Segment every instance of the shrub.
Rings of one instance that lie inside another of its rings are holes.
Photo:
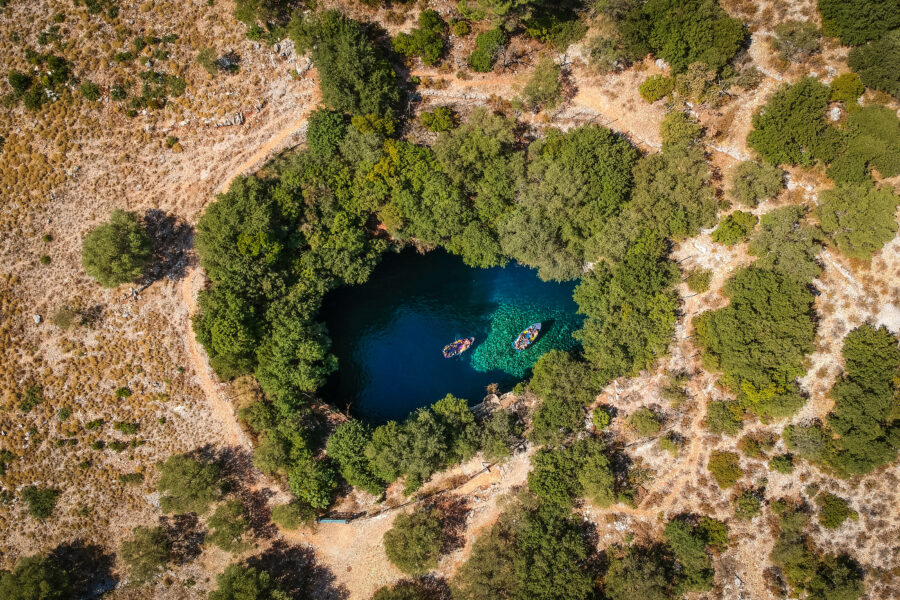
[[[658,443],[660,450],[668,452],[673,457],[677,457],[683,444],[680,439],[674,436],[674,434],[669,434],[660,438]]]
[[[865,86],[888,93],[900,100],[900,71],[896,67],[900,58],[900,31],[893,31],[886,34],[876,41],[853,49],[849,56],[849,67],[859,74],[862,82]]]
[[[675,84],[673,78],[660,75],[652,75],[640,84],[638,90],[641,97],[649,103],[655,102],[667,96],[673,92]]]
[[[803,284],[810,282],[821,273],[821,267],[818,262],[817,256],[821,249],[824,235],[817,226],[802,223],[807,210],[804,206],[788,206],[774,210],[762,216],[760,229],[753,237],[748,246],[748,253],[758,257],[754,265],[761,269],[770,269]]]
[[[808,21],[799,21],[789,20],[777,24],[774,30],[775,36],[771,41],[772,47],[782,61],[801,61],[819,50],[819,41],[820,33],[817,26],[813,23]]]
[[[774,198],[784,188],[784,171],[777,167],[764,163],[759,163],[752,161],[742,161],[731,172],[731,181],[730,194],[737,201],[745,206],[756,207],[760,202]]]
[[[44,520],[51,516],[61,493],[59,490],[51,488],[41,488],[31,485],[22,489],[22,499],[27,503],[29,514],[33,517],[39,520]]]
[[[855,103],[858,99],[865,91],[865,87],[856,73],[846,73],[837,77],[832,81],[831,86],[830,100],[834,102]]]
[[[43,388],[37,385],[32,385],[27,388],[24,394],[17,394],[19,400],[18,404],[18,408],[21,412],[26,413],[30,412],[33,408],[44,401]]]
[[[554,350],[543,355],[534,366],[529,386],[534,393],[542,400],[533,417],[533,428],[530,436],[538,443],[553,444],[561,442],[567,435],[581,428],[585,413],[585,406],[594,399],[597,390],[592,384],[592,379],[587,364],[564,352]]]
[[[875,40],[887,31],[900,27],[900,17],[894,3],[890,0],[856,0],[852,2],[847,2],[840,0],[818,0],[818,8],[822,18],[823,28],[828,35],[837,35],[845,45],[857,46],[871,40]]]
[[[139,424],[131,422],[118,422],[114,424],[114,429],[126,435],[133,435],[137,433],[139,429]]]
[[[455,112],[448,107],[440,106],[435,108],[432,112],[423,112],[420,117],[420,121],[423,127],[430,131],[438,133],[448,131],[455,127],[457,118]]]
[[[281,504],[277,505],[272,508],[272,521],[283,529],[294,530],[302,526],[308,526],[314,523],[316,518],[315,510],[310,507],[299,502],[294,501],[286,504]]]
[[[777,435],[770,432],[761,431],[748,434],[742,437],[738,444],[738,448],[747,456],[753,458],[764,458],[777,442]]]
[[[661,427],[661,416],[647,408],[641,408],[632,413],[627,422],[635,431],[639,436],[644,437],[652,436],[658,433]]]
[[[471,30],[470,26],[468,22],[464,20],[459,20],[454,22],[453,22],[451,27],[453,35],[460,37],[464,37],[468,35]]]
[[[849,506],[846,500],[830,493],[822,493],[815,497],[815,501],[819,508],[818,520],[821,525],[829,529],[835,529],[841,526],[845,520],[849,519],[854,520],[858,519],[858,513]]]
[[[138,585],[152,580],[172,558],[171,544],[166,535],[165,530],[161,527],[150,528],[146,527],[137,527],[132,530],[132,537],[122,543],[120,554],[123,562],[128,566],[131,580]]]
[[[788,454],[781,454],[772,457],[769,462],[769,468],[777,472],[784,474],[791,474],[794,468],[792,455]]]
[[[707,404],[707,414],[705,422],[707,427],[711,433],[718,434],[724,433],[730,435],[735,435],[743,428],[743,409],[738,402],[712,401]]]
[[[390,530],[385,533],[383,542],[386,554],[391,563],[405,573],[415,575],[424,574],[436,568],[438,559],[446,540],[441,521],[441,513],[435,509],[424,509],[410,514],[402,513],[397,515]]]
[[[607,428],[611,422],[612,418],[608,407],[604,405],[605,406],[600,406],[594,409],[592,413],[592,422],[597,430],[601,431]]]
[[[815,211],[822,229],[845,256],[867,261],[886,243],[894,238],[897,232],[897,223],[894,217],[900,199],[889,186],[878,188],[863,184],[842,184],[833,189],[821,192],[819,205]]]
[[[337,112],[319,109],[312,112],[308,120],[307,139],[307,144],[312,155],[324,158],[332,157],[337,151],[339,145],[343,139],[347,129],[347,124],[343,115]]]
[[[714,242],[721,243],[727,245],[734,245],[741,242],[746,241],[752,231],[756,225],[757,221],[757,217],[751,213],[740,211],[734,211],[725,218],[713,232],[711,237]]]
[[[11,571],[0,570],[0,597],[9,600],[67,600],[76,597],[73,592],[69,574],[60,568],[52,558],[38,555],[20,557]]]
[[[237,499],[232,499],[218,506],[208,522],[210,531],[206,539],[213,544],[228,552],[240,552],[248,548],[249,544],[243,541],[244,534],[249,528],[249,523],[245,515],[245,510],[241,501]]]
[[[117,209],[111,213],[109,222],[101,225],[90,231],[84,239],[82,249],[82,263],[86,273],[105,287],[111,288],[133,280],[141,274],[151,260],[150,240],[140,223],[137,215]]]
[[[545,502],[564,509],[570,507],[576,498],[585,497],[598,507],[606,507],[616,502],[616,479],[611,467],[611,463],[605,452],[605,445],[597,437],[590,437],[577,441],[568,448],[539,450],[532,459],[533,469],[528,478],[529,489]]]
[[[738,454],[733,452],[721,451],[713,451],[710,455],[707,467],[720,488],[725,489],[731,487],[743,476],[743,472],[740,467]]]
[[[132,391],[127,387],[120,387],[115,390],[115,394],[116,398],[126,398],[132,396]]]
[[[274,579],[268,572],[239,564],[231,564],[220,574],[216,576],[217,589],[209,592],[208,600],[288,600],[290,596],[279,589]]]
[[[512,447],[519,442],[519,438],[525,427],[514,412],[507,410],[496,410],[491,415],[482,425],[481,432],[481,445],[485,460],[492,462],[497,462],[510,456]]]
[[[180,513],[195,512],[201,515],[207,511],[210,504],[217,500],[221,494],[221,470],[218,465],[211,463],[203,463],[185,453],[170,457],[159,465],[160,477],[157,483],[157,490],[161,493],[160,506],[164,513]]]
[[[628,54],[617,39],[598,35],[591,38],[584,44],[584,51],[587,55],[588,59],[588,64],[591,70],[596,73],[602,75],[612,72],[628,64],[629,58]]]
[[[839,149],[841,141],[840,133],[824,120],[830,91],[827,86],[810,77],[806,77],[796,84],[782,87],[771,97],[766,105],[753,116],[753,130],[747,135],[747,143],[772,165],[785,164],[809,166],[816,160],[831,162]]]
[[[427,9],[419,13],[417,28],[412,29],[410,33],[400,33],[394,38],[393,43],[394,50],[408,57],[415,56],[421,57],[424,64],[429,65],[435,65],[444,51],[445,45],[444,37],[448,25],[435,10]]]
[[[327,451],[329,456],[338,463],[342,477],[353,486],[365,490],[374,495],[380,495],[384,490],[384,484],[375,473],[371,464],[365,454],[367,445],[372,441],[372,429],[364,422],[353,419],[339,425],[328,439],[327,444]]]
[[[212,48],[206,47],[202,47],[198,52],[196,56],[196,62],[207,71],[209,75],[214,76],[218,74],[217,58],[218,58],[216,53]]]
[[[687,285],[690,290],[696,293],[702,293],[709,290],[713,273],[711,270],[697,268],[689,271],[685,279]]]
[[[871,185],[870,169],[877,169],[881,177],[892,177],[900,173],[900,122],[895,111],[882,106],[870,105],[852,112],[847,122],[846,133],[848,140],[843,152],[839,154],[827,171],[828,175],[838,183],[851,183]]]
[[[562,91],[562,85],[560,81],[561,70],[551,55],[544,55],[540,59],[532,75],[524,87],[522,93],[526,104],[534,111],[544,108],[554,108],[561,99]]]
[[[497,57],[506,42],[506,35],[501,29],[495,28],[479,34],[476,38],[476,47],[468,59],[469,66],[476,72],[490,72]]]
[[[672,150],[678,148],[685,148],[693,144],[702,137],[703,131],[703,127],[694,120],[691,116],[684,112],[675,110],[668,112],[661,123],[660,128],[663,151]]]
[[[79,87],[80,94],[88,101],[96,101],[100,99],[102,94],[99,86],[90,81],[84,81]]]
[[[736,518],[746,520],[751,520],[760,512],[762,501],[759,491],[750,489],[741,493],[734,498],[733,504]]]

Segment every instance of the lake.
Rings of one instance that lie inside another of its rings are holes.
[[[449,393],[468,400],[472,404],[483,401],[488,384],[497,383],[504,392],[526,377],[540,355],[552,349],[569,350],[578,344],[571,334],[581,327],[582,319],[571,296],[577,282],[554,283],[541,281],[534,270],[510,262],[507,266],[485,269],[469,268],[458,258],[438,249],[423,255],[411,249],[398,253],[387,253],[366,284],[342,287],[326,296],[321,313],[333,342],[332,352],[339,358],[339,369],[321,392],[326,400],[360,417],[376,423],[402,419],[417,408],[432,404]],[[518,332],[537,320],[543,323],[541,335],[531,347],[519,354],[511,346]],[[461,355],[447,360],[442,355],[442,348],[457,338],[475,336],[474,346]]]

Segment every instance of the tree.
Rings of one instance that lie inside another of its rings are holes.
[[[129,571],[132,581],[139,585],[151,581],[172,558],[171,544],[163,527],[152,528],[139,526],[133,529],[131,538],[122,543],[120,555],[124,563],[129,567]]]
[[[481,426],[481,447],[486,461],[493,462],[498,462],[510,456],[512,447],[518,443],[524,429],[523,424],[514,412],[504,409],[500,409],[493,412]]]
[[[802,61],[819,50],[819,43],[820,33],[816,25],[808,21],[798,21],[790,20],[779,23],[774,30],[775,36],[771,41],[772,47],[782,61]]]
[[[828,163],[835,157],[841,141],[839,132],[824,120],[830,92],[827,86],[809,76],[795,84],[781,87],[769,100],[767,104],[753,116],[753,130],[747,135],[747,144],[773,165],[785,164],[809,166],[816,160]]]
[[[424,111],[420,116],[420,122],[427,130],[437,133],[446,132],[456,127],[457,116],[451,108],[444,106],[438,106],[431,112]]]
[[[208,522],[211,531],[206,538],[212,543],[225,551],[234,553],[245,550],[249,545],[242,540],[244,534],[249,528],[249,523],[244,513],[244,507],[240,499],[231,499],[218,506]]]
[[[881,177],[892,177],[900,173],[900,122],[895,111],[879,105],[871,105],[854,111],[848,118],[845,133],[847,141],[843,150],[828,168],[828,175],[838,183],[853,183],[871,185],[871,168],[877,169]]]
[[[865,91],[865,87],[856,73],[845,73],[833,79],[830,85],[831,90],[830,99],[833,102],[844,102],[852,111],[853,107],[852,104],[857,102],[859,98]]]
[[[672,78],[657,74],[646,78],[639,86],[638,90],[641,97],[647,102],[651,104],[671,94],[674,90],[675,84]]]
[[[373,596],[371,600],[429,600],[432,596],[426,588],[414,581],[401,581],[392,585],[380,587]]]
[[[666,544],[681,567],[678,579],[676,597],[692,591],[706,591],[712,589],[715,573],[708,549],[714,542],[714,535],[721,536],[720,529],[724,529],[724,534],[727,544],[727,527],[722,523],[709,518],[699,519],[695,517],[684,517],[671,520],[665,526],[664,533]],[[715,535],[711,530],[711,526],[715,528]]]
[[[340,425],[329,437],[327,443],[327,454],[339,464],[341,476],[351,485],[362,489],[374,495],[380,495],[384,490],[384,483],[379,479],[365,455],[366,446],[370,443],[372,436],[372,428],[365,423],[354,418]]]
[[[33,517],[39,520],[45,520],[51,516],[56,505],[61,492],[59,490],[51,488],[41,488],[31,485],[22,489],[22,499],[27,503],[29,514]]]
[[[203,515],[208,509],[210,504],[216,501],[221,496],[222,476],[221,468],[213,463],[202,462],[186,454],[171,455],[165,462],[159,464],[160,476],[156,486],[161,495],[160,506],[164,513],[182,513],[195,512]]]
[[[816,210],[822,230],[844,255],[861,260],[868,261],[886,243],[894,238],[897,232],[897,223],[894,217],[900,199],[889,186],[878,188],[865,185],[843,184],[833,189],[824,191],[820,195],[820,203]]]
[[[337,112],[321,109],[311,112],[308,120],[306,141],[311,153],[316,156],[323,157],[332,157],[336,151],[346,132],[347,126],[344,116]]]
[[[677,267],[667,258],[667,244],[655,235],[648,233],[637,240],[630,246],[622,261],[611,267],[605,262],[597,264],[591,272],[583,278],[573,295],[580,312],[587,315],[584,327],[577,335],[583,342],[585,359],[596,369],[595,382],[603,387],[611,379],[626,375],[632,376],[652,365],[655,360],[666,353],[674,330],[678,300],[673,286],[679,278]]]
[[[762,215],[760,230],[752,237],[748,246],[749,254],[758,257],[753,266],[760,269],[769,269],[801,283],[809,283],[821,273],[822,269],[817,260],[824,238],[822,231],[815,225],[805,224],[804,219],[807,212],[806,206],[786,206]]]
[[[651,50],[670,65],[674,73],[684,72],[691,63],[703,62],[716,71],[721,71],[730,61],[740,48],[746,36],[743,26],[738,19],[730,18],[716,0],[690,0],[686,2],[677,0],[650,0],[643,5],[641,17],[645,25],[626,35],[644,37]],[[632,45],[638,42],[632,39]]]
[[[710,454],[708,462],[708,469],[713,476],[718,486],[723,489],[731,487],[743,476],[743,472],[739,464],[739,457],[737,453],[724,451],[715,451]]]
[[[228,566],[225,571],[216,577],[217,589],[209,592],[209,600],[289,600],[289,595],[278,589],[270,574],[265,571],[235,563]]]
[[[256,26],[260,23],[267,24],[270,22],[279,23],[283,21],[286,17],[292,4],[291,0],[236,0],[235,5],[234,15],[236,19],[244,23],[249,27]]]
[[[361,24],[334,10],[324,12],[296,13],[287,29],[299,52],[310,49],[312,59],[318,70],[323,102],[332,109],[354,115],[375,115],[380,117],[392,115],[397,108],[400,98],[396,74],[381,50],[372,42]]]
[[[552,449],[546,448],[539,450],[532,459],[533,468],[528,477],[528,488],[544,502],[565,509],[570,508],[577,497],[587,497],[598,507],[606,507],[616,502],[615,481],[610,462],[605,453],[605,445],[597,438],[590,437],[576,442],[567,448]]]
[[[338,484],[337,472],[328,461],[316,460],[308,449],[302,448],[295,451],[288,476],[289,487],[293,495],[302,502],[316,509],[325,509],[330,505]]]
[[[662,140],[662,147],[664,152],[670,150],[688,147],[695,144],[703,135],[703,127],[698,123],[688,114],[679,110],[674,110],[667,113],[660,124],[660,133]]]
[[[822,16],[823,28],[828,35],[837,35],[845,45],[858,46],[868,41],[876,39],[889,30],[900,27],[900,17],[892,0],[858,0],[854,2],[844,2],[840,0],[818,0],[818,9]]]
[[[272,521],[283,529],[292,530],[298,529],[302,525],[310,525],[315,522],[316,515],[315,510],[311,507],[296,501],[290,503],[277,505],[272,508]]]
[[[604,590],[609,600],[667,600],[673,597],[672,590],[672,577],[661,553],[650,550],[629,549],[625,551],[624,555],[615,557],[611,560],[606,573]]]
[[[480,72],[490,72],[499,54],[506,43],[506,34],[500,28],[494,28],[482,33],[477,36],[475,41],[476,45],[475,49],[468,59],[468,64],[473,71]]]
[[[828,529],[835,529],[841,526],[845,520],[849,519],[854,520],[858,519],[858,513],[849,506],[846,500],[830,493],[822,493],[815,497],[815,501],[819,508],[818,520],[821,525]]]
[[[71,600],[75,598],[68,574],[57,566],[50,558],[40,555],[33,555],[20,558],[12,571],[0,570],[0,597],[9,600]]]
[[[661,415],[645,407],[641,407],[632,413],[628,420],[629,425],[633,428],[638,435],[642,437],[647,437],[657,434],[661,428],[662,424],[662,420]]]
[[[760,511],[762,503],[761,492],[753,489],[749,489],[743,491],[734,498],[733,503],[736,518],[746,520],[752,520]]]
[[[900,98],[900,75],[894,67],[900,59],[900,32],[893,31],[885,34],[879,39],[864,46],[860,46],[851,50],[849,57],[849,67],[859,74],[862,82],[868,87],[889,93],[896,98]]]
[[[140,223],[136,214],[116,209],[110,215],[109,222],[98,226],[90,231],[84,239],[82,247],[82,264],[86,273],[105,287],[110,288],[132,281],[140,275],[149,263],[151,258],[150,240]]]
[[[565,352],[553,350],[540,357],[533,369],[529,387],[542,401],[533,417],[532,437],[537,443],[552,444],[558,443],[570,433],[581,427],[587,404],[593,400],[598,390],[593,384],[589,369],[586,363]]]
[[[562,91],[562,85],[560,81],[561,70],[551,55],[544,55],[539,60],[532,75],[522,90],[523,97],[527,105],[535,112],[544,108],[553,108],[561,101]]]
[[[393,46],[395,51],[408,57],[417,56],[421,57],[424,64],[433,65],[437,63],[445,48],[445,37],[447,25],[437,12],[429,8],[420,12],[418,19],[418,27],[413,29],[408,33],[399,33],[393,40]]]
[[[805,357],[814,350],[815,325],[812,319],[813,295],[805,286],[774,271],[750,268],[739,271],[722,289],[731,302],[727,307],[698,315],[693,322],[698,343],[703,351],[703,359],[708,368],[723,371],[723,382],[735,392],[743,405],[759,415],[778,418],[791,415],[802,405],[803,399],[797,390],[795,380],[805,373]]]
[[[743,417],[744,409],[738,402],[712,401],[707,404],[707,415],[705,421],[707,427],[711,433],[718,434],[724,433],[730,435],[735,435],[743,428]]]
[[[402,513],[397,515],[390,530],[385,533],[383,542],[386,554],[391,563],[405,573],[413,575],[424,574],[437,567],[439,557],[446,540],[441,521],[442,515],[435,509],[424,509],[410,514]]]
[[[777,167],[764,163],[759,163],[752,161],[742,161],[731,172],[731,187],[729,191],[732,197],[744,206],[751,207],[757,206],[760,202],[774,198],[784,188],[784,171]]]
[[[711,236],[713,241],[727,245],[733,245],[745,241],[757,224],[757,217],[751,213],[740,211],[734,211],[721,221],[719,225]]]

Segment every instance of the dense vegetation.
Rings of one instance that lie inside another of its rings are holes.
[[[896,4],[890,0],[856,0],[852,2],[847,2],[840,0],[818,0],[818,8],[821,14],[824,30],[830,35],[837,35],[843,44],[853,46],[858,46],[868,41],[876,39],[889,30],[900,27],[900,15],[897,10]]]
[[[82,249],[82,263],[86,273],[105,287],[111,288],[136,279],[150,262],[151,255],[150,240],[139,220],[138,215],[120,210],[115,210],[111,213],[109,221],[91,230],[84,238]]]
[[[828,466],[841,476],[865,474],[881,465],[894,461],[900,448],[900,422],[897,418],[894,402],[897,370],[900,366],[900,351],[896,337],[883,327],[877,329],[869,325],[864,325],[849,333],[845,340],[842,352],[845,362],[845,374],[832,388],[831,395],[835,402],[825,424],[816,423],[806,426],[792,426],[786,430],[786,440],[790,448],[803,458]]]

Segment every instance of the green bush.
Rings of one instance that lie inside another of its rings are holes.
[[[423,112],[420,117],[420,121],[423,127],[430,131],[438,133],[448,131],[454,128],[456,124],[456,116],[454,111],[448,107],[440,106],[435,108],[432,112]]]
[[[882,106],[870,105],[853,112],[848,119],[846,129],[847,142],[844,149],[828,169],[828,175],[837,183],[871,184],[871,168],[877,169],[881,177],[892,177],[900,173],[900,122],[895,111]]]
[[[204,463],[186,454],[171,455],[165,462],[159,464],[160,476],[156,486],[161,495],[160,508],[165,513],[182,513],[195,512],[202,515],[208,510],[210,504],[216,501],[221,496],[222,476],[220,467],[213,463]]]
[[[792,474],[794,467],[792,455],[788,454],[780,454],[772,457],[769,462],[769,467],[770,469],[783,474]]]
[[[638,90],[640,95],[646,102],[651,103],[655,102],[667,96],[673,92],[675,84],[673,78],[661,75],[652,75],[643,81],[639,86]]]
[[[391,585],[381,587],[376,590],[371,600],[429,600],[431,595],[427,581],[420,582],[418,581],[407,580],[398,582]]]
[[[711,270],[697,268],[690,271],[685,278],[685,282],[690,290],[696,293],[702,293],[709,290],[713,273]]]
[[[695,335],[707,367],[723,372],[723,382],[735,392],[743,405],[761,416],[781,418],[794,414],[804,402],[797,389],[796,379],[804,374],[806,357],[814,350],[815,332],[812,307],[814,297],[805,285],[785,277],[775,271],[751,268],[741,270],[724,285],[723,292],[730,300],[728,307],[703,313],[694,319]]]
[[[764,163],[759,163],[752,161],[742,161],[731,172],[731,186],[729,192],[734,199],[745,206],[756,207],[760,202],[774,198],[784,188],[784,171],[777,167]]]
[[[171,544],[162,527],[149,528],[140,526],[133,529],[131,538],[123,542],[119,554],[123,562],[128,566],[130,578],[134,583],[139,585],[150,581],[173,559]]]
[[[757,268],[773,270],[800,283],[809,283],[820,274],[822,269],[818,262],[817,256],[821,250],[824,235],[818,226],[803,223],[807,210],[804,206],[786,206],[763,215],[760,228],[750,241],[747,251],[752,255],[758,257],[754,264]]]
[[[733,503],[736,518],[744,520],[751,520],[760,512],[762,503],[761,495],[759,491],[750,489],[741,493],[734,498]]]
[[[73,592],[69,574],[58,566],[52,558],[38,555],[20,557],[11,571],[0,570],[0,597],[9,600],[69,600],[76,597]]]
[[[849,519],[854,520],[858,519],[858,513],[849,506],[846,500],[830,493],[822,493],[815,497],[815,501],[819,508],[818,516],[818,520],[821,525],[828,529],[835,529],[841,526],[845,520]]]
[[[631,414],[628,420],[628,423],[640,437],[647,437],[657,434],[661,428],[662,424],[662,417],[648,408],[640,408]]]
[[[268,572],[255,568],[236,563],[228,566],[225,571],[216,577],[217,589],[210,591],[208,600],[289,600],[291,596],[279,589],[274,579]]]
[[[616,502],[616,481],[604,444],[597,437],[590,437],[578,441],[567,448],[550,449],[546,448],[539,450],[532,459],[533,468],[528,477],[528,485],[530,490],[543,501],[564,509],[571,507],[576,498],[585,497],[598,507],[606,507]]]
[[[732,487],[743,476],[743,472],[740,467],[738,454],[733,452],[721,451],[713,451],[710,455],[707,467],[720,488],[725,489]]]
[[[734,211],[721,221],[718,227],[713,232],[711,237],[714,242],[721,243],[727,245],[733,245],[747,240],[757,223],[757,217],[751,213],[740,211]]]
[[[245,510],[241,501],[237,499],[232,499],[218,506],[208,521],[210,531],[205,538],[216,546],[228,552],[240,552],[248,548],[249,544],[242,539],[249,528],[249,523],[245,515]]]
[[[481,445],[485,460],[492,462],[498,462],[510,456],[513,446],[519,443],[524,427],[517,415],[509,410],[496,410],[491,415],[481,426]]]
[[[845,256],[867,261],[897,234],[897,223],[894,217],[900,198],[889,186],[878,188],[863,184],[842,184],[832,189],[821,192],[816,213],[823,231]]]
[[[312,155],[323,158],[330,158],[337,152],[338,146],[345,136],[347,125],[343,115],[333,111],[319,109],[312,112],[309,117],[307,132],[307,144]]]
[[[743,414],[744,410],[738,402],[712,401],[707,404],[707,414],[705,422],[707,427],[711,433],[720,434],[736,435],[743,428]]]
[[[384,490],[384,483],[378,478],[365,454],[366,448],[372,438],[372,429],[364,422],[353,419],[341,424],[327,440],[327,451],[329,456],[339,464],[341,476],[351,485],[357,487],[375,495],[380,495]]]
[[[22,489],[21,495],[23,500],[27,503],[29,514],[33,517],[39,520],[45,520],[51,516],[61,493],[59,490],[51,488],[41,488],[31,485]]]
[[[471,28],[468,22],[464,20],[459,20],[454,22],[453,22],[451,27],[453,35],[459,37],[463,37],[467,36],[471,32]]]
[[[545,108],[553,108],[560,102],[562,94],[562,85],[560,81],[561,70],[551,55],[544,55],[539,60],[532,75],[522,90],[523,98],[528,106],[535,111]]]
[[[747,434],[740,439],[738,445],[739,450],[746,456],[752,458],[764,458],[777,442],[778,438],[776,434],[764,431],[759,431]]]
[[[664,151],[691,146],[702,137],[703,131],[703,127],[692,118],[691,116],[684,112],[676,110],[667,113],[660,125],[660,132],[662,139],[662,146]]]
[[[405,573],[413,575],[420,575],[437,568],[438,560],[446,540],[441,521],[442,515],[435,509],[423,509],[410,514],[401,513],[396,516],[391,529],[384,534],[383,543],[386,555],[392,564]]]
[[[111,213],[109,221],[91,230],[84,239],[82,247],[82,264],[87,274],[95,279],[104,287],[112,288],[135,279],[140,275],[149,263],[151,258],[150,240],[140,223],[136,214],[116,209]]]
[[[828,87],[810,76],[795,84],[783,86],[771,97],[766,105],[753,116],[753,129],[747,136],[747,144],[772,165],[787,164],[808,166],[818,159],[825,163],[831,162],[839,149],[841,142],[840,133],[826,122],[825,115],[830,91]]]
[[[845,45],[858,46],[868,41],[876,39],[889,30],[900,27],[900,15],[897,10],[896,4],[891,0],[856,0],[852,2],[846,2],[842,0],[818,0],[818,8],[822,18],[823,28],[828,35],[837,35]]]
[[[849,67],[859,74],[862,82],[865,86],[888,93],[900,100],[900,71],[896,67],[900,58],[900,31],[892,31],[877,40],[866,45],[855,48],[849,54]]]
[[[856,73],[845,73],[833,79],[830,88],[830,101],[835,102],[856,103],[858,99],[865,91],[865,87]]]
[[[395,51],[408,57],[419,56],[426,65],[433,65],[437,63],[445,47],[444,37],[446,33],[447,24],[435,10],[427,9],[420,12],[418,19],[418,27],[412,29],[409,34],[400,32],[393,40],[393,47]]]
[[[673,458],[677,457],[683,445],[683,442],[673,434],[669,434],[660,438],[658,443],[660,450],[668,452]]]
[[[24,393],[17,393],[18,401],[18,408],[20,412],[27,413],[29,412],[35,407],[44,401],[43,388],[38,385],[32,385],[27,388]]]
[[[79,92],[86,100],[94,102],[100,99],[102,95],[100,87],[96,84],[90,81],[84,81],[79,87]]]
[[[495,28],[479,34],[476,38],[476,47],[468,59],[468,64],[475,72],[490,72],[499,52],[506,42],[506,35],[501,29]]]
[[[771,41],[772,48],[777,53],[780,60],[785,61],[801,61],[818,51],[820,34],[818,27],[814,23],[807,21],[799,21],[789,20],[777,24],[774,29],[775,36]]]
[[[596,407],[592,413],[592,421],[597,431],[601,431],[607,428],[611,422],[612,417],[608,406],[604,405],[602,406]]]

